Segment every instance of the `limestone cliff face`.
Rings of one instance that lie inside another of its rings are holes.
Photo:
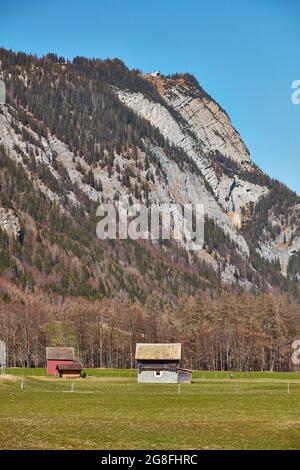
[[[282,273],[287,276],[289,260],[296,254],[300,252],[300,236],[299,231],[300,209],[300,204],[298,204],[286,211],[285,218],[279,217],[271,210],[269,214],[269,218],[270,222],[276,231],[276,235],[271,238],[268,236],[266,240],[263,236],[258,242],[258,252],[265,258],[273,262],[277,260],[279,261]]]
[[[214,168],[212,158],[212,152],[218,151],[235,161],[251,170],[251,164],[248,151],[237,133],[233,128],[227,115],[213,102],[199,96],[194,97],[195,91],[191,90],[191,96],[188,95],[188,89],[175,84],[173,88],[168,84],[168,92],[162,95],[168,106],[164,107],[161,103],[155,102],[147,98],[141,93],[136,93],[120,90],[115,90],[120,100],[141,116],[150,121],[152,125],[158,127],[164,136],[173,144],[183,149],[196,164],[206,181],[210,186],[218,202],[226,212],[233,212],[237,211],[251,202],[255,203],[262,195],[267,193],[267,188],[256,185],[241,179],[235,175],[217,174]]]
[[[238,133],[233,127],[227,114],[221,109],[219,105],[199,89],[192,87],[187,84],[182,84],[171,80],[167,82],[167,86],[163,96],[167,104],[177,111],[187,124],[189,129],[193,132],[199,143],[204,154],[208,154],[211,152],[218,151],[239,163],[250,162],[250,157],[249,152],[240,137]]]
[[[182,79],[174,79],[144,76],[148,80],[153,81],[160,92],[163,102],[152,101],[141,93],[135,93],[131,91],[113,88],[120,100],[138,114],[156,126],[171,143],[183,149],[196,164],[205,180],[213,191],[211,196],[203,188],[201,197],[203,201],[210,201],[206,204],[207,214],[221,224],[223,228],[239,245],[244,253],[248,253],[247,244],[240,232],[243,222],[243,213],[247,212],[249,206],[254,207],[262,197],[267,195],[269,190],[265,185],[255,184],[253,179],[243,178],[231,171],[217,171],[213,157],[218,153],[235,162],[241,169],[243,174],[257,171],[250,159],[249,153],[238,132],[234,129],[228,116],[220,106],[201,89],[194,86]],[[286,275],[289,259],[295,252],[299,251],[300,237],[296,225],[286,228],[282,226],[275,240],[265,240],[263,234],[257,234],[257,250],[262,256],[270,261],[280,261],[283,274]],[[186,193],[185,197],[190,200],[189,194],[198,195],[193,186],[189,185],[189,189]],[[199,177],[198,185],[204,185]]]
[[[0,225],[1,229],[11,236],[16,237],[20,229],[19,219],[13,210],[1,207],[0,208]]]

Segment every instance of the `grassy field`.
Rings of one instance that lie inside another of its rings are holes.
[[[8,375],[0,376],[0,449],[300,449],[300,376],[294,373],[233,373],[233,380],[228,373],[212,372],[193,372],[193,384],[181,385],[180,390],[177,385],[136,384],[136,371],[88,369],[88,378],[71,381],[47,377],[44,369],[7,369]]]

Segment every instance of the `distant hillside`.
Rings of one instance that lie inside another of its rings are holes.
[[[249,152],[225,111],[203,90],[191,75],[153,76],[130,70],[119,60],[94,60],[78,57],[71,62],[52,54],[42,58],[0,49],[0,72],[7,87],[7,104],[0,107],[0,283],[3,335],[11,347],[10,360],[30,364],[41,364],[44,344],[69,342],[78,346],[88,363],[128,366],[134,340],[175,339],[179,337],[190,346],[185,361],[199,367],[246,367],[289,368],[290,342],[298,328],[300,272],[300,198],[284,185],[262,173],[250,158]],[[179,204],[201,202],[205,208],[205,246],[200,252],[189,252],[174,241],[121,240],[99,241],[96,236],[96,209],[100,201],[117,201],[126,194],[131,202]],[[253,352],[242,358],[240,347],[231,332],[252,337]],[[22,309],[30,325],[26,359],[18,344],[25,342],[23,319],[16,314]],[[205,336],[212,342],[215,356],[204,365]],[[256,356],[264,334],[268,345],[259,362]],[[17,336],[13,337],[6,318],[16,326]],[[216,347],[216,335],[223,339]],[[107,350],[99,352],[105,341]],[[229,319],[233,330],[227,329]]]

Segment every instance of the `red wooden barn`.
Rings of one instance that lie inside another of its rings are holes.
[[[75,355],[73,347],[46,347],[47,373],[55,376],[57,373],[57,364],[73,364],[75,360]]]

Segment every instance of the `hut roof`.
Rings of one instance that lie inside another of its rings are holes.
[[[135,360],[181,360],[181,343],[136,343],[136,349]]]
[[[83,369],[83,367],[81,363],[72,363],[68,364],[57,364],[56,369],[60,371],[66,371],[73,370],[78,371]]]
[[[75,357],[74,348],[72,347],[47,347],[46,350],[46,359],[49,360],[73,360],[74,362]]]

